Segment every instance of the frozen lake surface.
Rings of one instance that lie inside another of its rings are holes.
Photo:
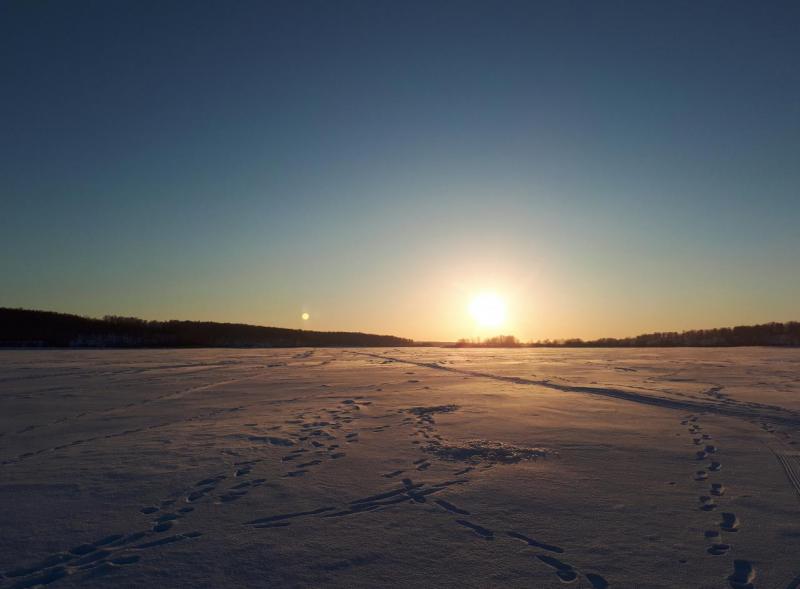
[[[0,587],[439,587],[697,589],[743,588],[792,589],[800,588],[800,350],[763,348],[611,350],[468,350],[407,348],[389,349],[0,351]]]

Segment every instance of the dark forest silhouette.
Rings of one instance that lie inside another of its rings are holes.
[[[187,321],[148,321],[130,317],[108,316],[98,319],[45,311],[0,308],[0,347],[188,347],[332,347],[337,346],[362,347],[408,346],[414,343],[410,340],[393,336],[348,332],[322,332],[227,323]]]
[[[131,317],[109,316],[99,319],[46,311],[0,308],[0,347],[108,347],[113,348],[162,347],[374,347],[430,345],[399,337],[351,332],[323,332],[228,323],[188,321],[150,321]],[[800,322],[791,322],[672,332],[658,332],[623,338],[545,340],[523,343],[511,335],[501,335],[481,340],[458,340],[453,347],[517,348],[521,347],[688,347],[773,346],[800,346]]]
[[[458,348],[465,347],[480,347],[503,348],[521,347],[525,346],[514,335],[500,335],[484,339],[469,339],[463,338],[457,341],[454,346]]]
[[[784,323],[775,322],[757,325],[695,330],[680,332],[658,332],[623,338],[604,338],[585,341],[579,338],[560,340],[541,340],[524,344],[518,341],[515,337],[502,335],[482,340],[459,340],[454,347],[645,347],[721,347],[744,346],[800,346],[800,322],[791,321]]]

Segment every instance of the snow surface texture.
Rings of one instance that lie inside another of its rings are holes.
[[[800,574],[800,350],[766,349],[552,350],[464,350],[411,348],[356,350],[160,350],[0,351],[0,587],[437,587],[798,589]]]

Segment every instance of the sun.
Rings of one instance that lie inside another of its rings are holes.
[[[305,312],[303,314],[302,312],[301,318],[304,322],[305,321],[309,320],[310,316],[309,313]]]
[[[506,305],[504,300],[499,296],[493,293],[481,293],[472,300],[469,306],[470,313],[480,327],[499,327],[505,322],[506,312]]]

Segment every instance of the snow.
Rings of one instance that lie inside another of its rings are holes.
[[[767,348],[607,350],[401,348],[397,349],[235,350],[103,350],[1,351],[0,361],[0,587],[110,587],[584,587],[648,588],[794,587],[800,572],[800,355],[800,350]]]

